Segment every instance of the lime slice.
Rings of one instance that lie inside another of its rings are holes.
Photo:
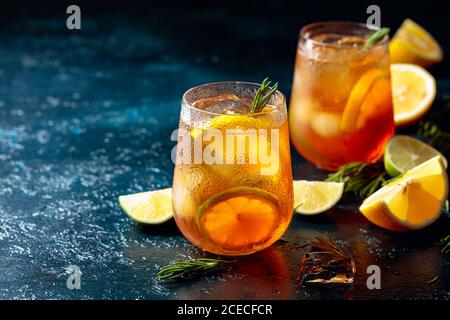
[[[341,199],[344,189],[344,183],[331,182],[313,181],[298,180],[293,182],[294,192],[294,212],[305,215],[313,215],[323,213],[331,208]]]
[[[159,224],[167,221],[173,217],[172,200],[172,188],[167,188],[167,189],[145,192],[121,196],[119,198],[119,204],[127,215],[133,220],[139,223],[148,224]]]
[[[384,162],[387,173],[391,176],[395,177],[438,155],[441,156],[446,168],[447,166],[447,162],[444,156],[437,150],[425,143],[417,139],[407,136],[399,135],[392,138],[388,143],[385,150],[384,158]]]

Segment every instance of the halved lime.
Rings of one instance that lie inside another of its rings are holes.
[[[344,183],[332,182],[314,181],[299,180],[293,181],[294,193],[294,212],[304,215],[313,215],[322,213],[330,209],[341,199],[344,189]]]
[[[166,189],[152,191],[120,196],[119,201],[120,205],[126,214],[133,220],[139,223],[148,224],[159,224],[167,221],[173,217],[172,200],[172,191],[171,187]]]
[[[395,177],[438,155],[441,156],[446,167],[447,167],[447,162],[444,156],[438,151],[429,145],[419,140],[409,136],[399,135],[392,138],[387,144],[384,155],[384,163],[386,171],[390,176]]]

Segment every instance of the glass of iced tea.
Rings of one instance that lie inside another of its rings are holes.
[[[288,225],[292,216],[293,208],[292,173],[289,146],[289,133],[285,97],[277,90],[268,103],[260,112],[251,113],[251,102],[260,85],[243,82],[223,82],[202,85],[189,90],[183,95],[180,118],[173,184],[173,204],[175,220],[182,233],[190,242],[207,251],[222,255],[244,255],[253,253],[269,246],[281,237]]]
[[[321,22],[308,25],[301,29],[297,53],[289,111],[290,133],[293,144],[303,157],[317,166],[332,171],[349,162],[374,162],[382,156],[385,145],[394,132],[393,107],[391,93],[390,67],[387,35],[371,47],[367,45],[367,40],[375,31],[364,24],[349,22]]]

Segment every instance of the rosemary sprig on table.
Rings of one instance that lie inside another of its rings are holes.
[[[440,241],[444,244],[443,245],[442,252],[446,254],[450,253],[450,234],[446,236]]]
[[[373,193],[391,179],[386,172],[382,161],[379,161],[373,164],[358,162],[350,163],[339,168],[337,172],[330,174],[325,181],[332,182],[345,182],[344,191],[347,192],[351,192],[361,198],[367,197]]]
[[[425,282],[428,284],[432,284],[438,280],[439,278],[440,277],[436,276],[431,279]]]
[[[278,82],[276,82],[273,86],[269,86],[271,85],[271,80],[270,82],[268,78],[265,78],[261,84],[260,88],[258,90],[255,95],[251,105],[251,113],[257,113],[262,111],[262,110],[270,100],[272,96],[276,91],[278,87]]]
[[[385,27],[379,29],[370,36],[366,41],[365,47],[363,47],[367,50],[371,48],[384,38],[390,31],[390,29]]]
[[[446,132],[440,129],[440,128],[435,122],[431,121],[421,121],[418,128],[417,135],[422,138],[430,145],[440,151],[443,155],[448,157],[450,154],[450,132]],[[446,254],[450,253],[450,234],[441,239],[443,245],[442,252]],[[444,208],[444,210],[448,212],[449,210],[449,203],[447,199]]]
[[[160,281],[167,280],[178,280],[191,278],[201,276],[207,273],[221,269],[225,264],[233,262],[224,260],[207,258],[201,258],[199,259],[193,259],[175,263],[170,265],[165,266],[160,269],[156,276],[156,280]]]
[[[419,136],[424,138],[428,144],[439,150],[444,155],[450,153],[450,132],[446,132],[440,129],[438,125],[431,121],[422,121],[417,132]]]
[[[321,237],[317,237],[313,240],[310,241],[310,244],[313,250],[322,251],[327,251],[332,252],[338,255],[345,256],[349,256],[349,253],[336,243],[336,241],[329,236],[327,235],[328,236]]]

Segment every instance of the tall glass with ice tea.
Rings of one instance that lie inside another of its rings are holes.
[[[304,158],[321,168],[334,171],[340,166],[350,162],[374,162],[382,156],[385,145],[394,132],[394,126],[388,46],[388,35],[372,46],[367,46],[367,40],[375,31],[364,24],[349,22],[320,22],[308,25],[301,29],[297,53],[289,111],[290,131],[292,143]]]
[[[202,85],[189,90],[184,94],[181,109],[173,184],[173,200],[174,216],[179,229],[187,239],[204,250],[223,255],[243,255],[252,253],[268,247],[282,236],[292,218],[293,204],[292,177],[289,143],[289,135],[286,102],[282,92],[276,91],[266,106],[259,112],[251,112],[251,103],[260,85],[241,82],[223,82]]]

